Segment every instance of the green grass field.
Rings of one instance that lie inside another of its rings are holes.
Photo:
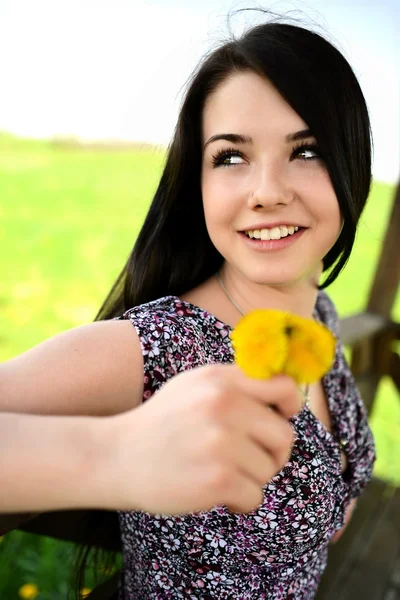
[[[0,263],[2,276],[0,282],[0,360],[5,360],[20,353],[56,333],[93,320],[102,301],[126,260],[157,185],[164,159],[164,151],[157,149],[130,151],[99,151],[58,147],[46,142],[25,141],[2,135],[0,141]],[[0,598],[11,600],[18,597],[18,590],[23,583],[36,583],[40,591],[39,600],[58,600],[65,597],[69,573],[65,566],[72,546],[31,535],[14,532],[4,537],[0,546]],[[367,208],[363,216],[352,258],[340,278],[327,290],[335,302],[341,317],[363,309],[377,261],[394,191],[389,185],[375,183]],[[378,454],[375,475],[400,483],[400,399],[389,381],[384,381],[380,387],[371,422],[376,439]],[[400,321],[400,297],[398,297],[393,316]]]

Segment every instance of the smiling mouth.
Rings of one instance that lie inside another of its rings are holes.
[[[257,230],[247,230],[243,232],[247,238],[265,241],[266,240],[279,240],[283,238],[289,237],[295,234],[305,228],[296,226],[280,226],[269,229],[266,228]]]

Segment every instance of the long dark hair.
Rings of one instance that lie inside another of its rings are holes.
[[[320,289],[325,288],[335,280],[347,262],[354,243],[357,225],[369,194],[371,179],[371,137],[369,117],[364,97],[350,65],[340,52],[322,36],[303,27],[274,20],[251,28],[236,40],[234,36],[204,57],[190,78],[171,143],[168,149],[165,166],[147,216],[128,260],[97,315],[96,320],[110,319],[130,308],[165,295],[179,295],[203,282],[219,269],[224,259],[210,241],[204,218],[200,184],[202,157],[201,130],[202,114],[207,98],[231,73],[251,71],[270,80],[289,104],[304,120],[316,138],[337,196],[344,223],[340,236],[334,246],[323,259],[323,271],[330,271]]]

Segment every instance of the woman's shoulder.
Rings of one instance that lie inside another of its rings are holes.
[[[135,326],[141,327],[145,330],[152,330],[163,326],[172,328],[173,330],[194,335],[211,336],[215,335],[224,338],[229,336],[229,326],[222,322],[216,317],[204,309],[189,302],[182,300],[178,297],[173,295],[168,295],[136,306],[126,310],[123,314],[116,318],[118,320],[131,320]]]
[[[199,307],[183,300],[176,296],[168,295],[131,308],[124,312],[117,320],[130,320],[136,329],[141,340],[157,340],[157,345],[162,346],[166,343],[170,347],[172,342],[175,347],[181,344],[191,344],[193,348],[202,347],[219,342],[229,337],[228,327],[211,314]]]
[[[199,312],[198,307],[193,306],[181,300],[177,296],[171,295],[167,295],[130,308],[120,315],[116,320],[130,320],[136,325],[141,326],[145,329],[152,329],[163,325],[175,328],[185,326],[189,327],[201,320],[202,316]]]
[[[176,315],[177,311],[177,297],[172,295],[167,295],[132,307],[123,312],[119,317],[116,317],[117,320],[129,320],[150,318],[159,319],[177,316]]]
[[[123,313],[118,319],[131,321],[137,331],[140,342],[143,359],[145,376],[144,385],[144,399],[150,397],[166,380],[180,372],[214,362],[232,362],[232,353],[228,331],[225,332],[223,324],[210,314],[199,307],[181,300],[175,296],[166,296],[131,308]]]

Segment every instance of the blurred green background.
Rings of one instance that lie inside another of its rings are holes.
[[[23,140],[0,134],[0,263],[2,276],[0,283],[0,360],[11,358],[54,334],[93,320],[105,296],[126,261],[157,185],[165,157],[163,149],[149,147],[126,150],[89,149],[41,141]],[[65,598],[71,572],[69,564],[73,549],[71,544],[19,532],[12,532],[0,539],[0,598],[7,600],[21,597],[54,600]],[[337,282],[328,289],[341,317],[360,311],[364,308],[386,226],[394,191],[392,186],[376,182],[361,222],[352,258]],[[383,380],[371,419],[379,453],[374,475],[400,483],[400,401],[390,381]],[[398,297],[393,316],[400,321],[400,297]],[[25,584],[36,585],[20,589]],[[87,585],[91,586],[90,576]]]

